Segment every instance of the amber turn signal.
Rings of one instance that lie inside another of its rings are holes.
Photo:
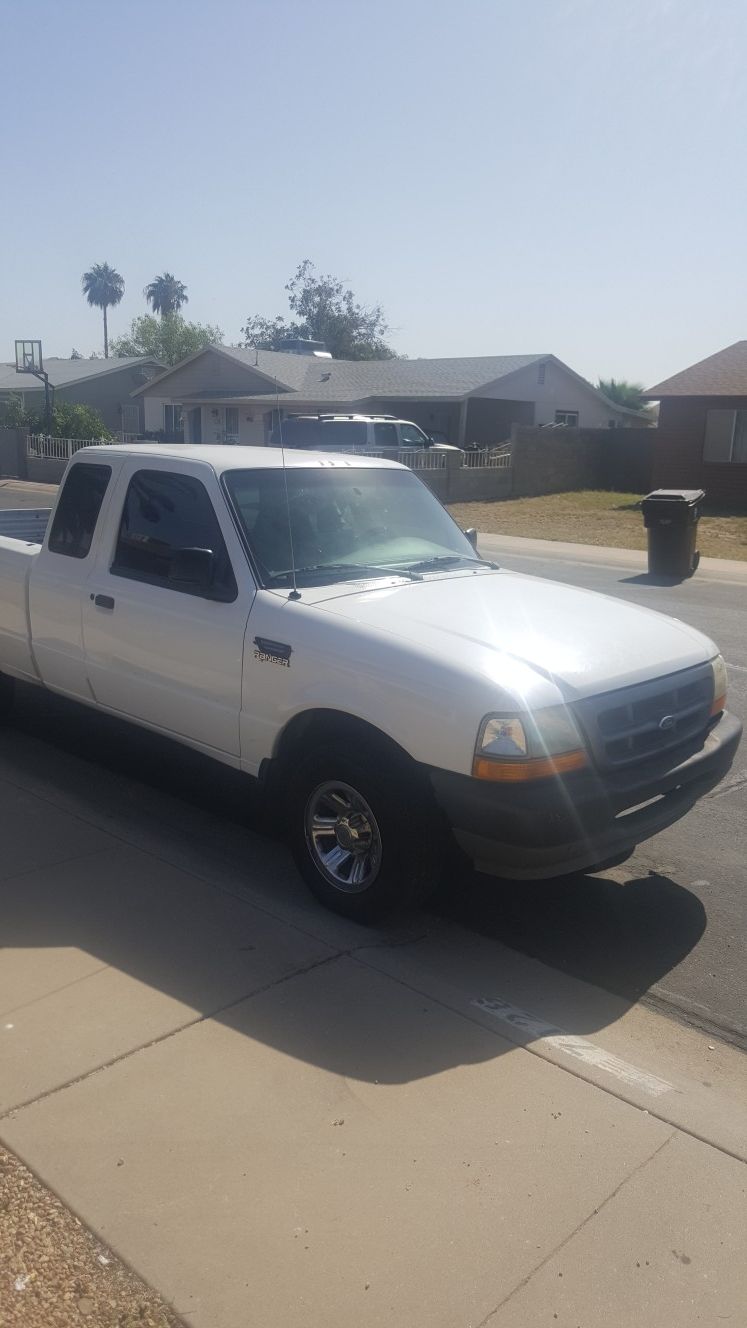
[[[583,750],[576,750],[550,757],[537,758],[509,761],[500,761],[475,755],[472,770],[473,777],[490,781],[515,782],[523,782],[555,776],[584,768],[588,763],[587,753]]]

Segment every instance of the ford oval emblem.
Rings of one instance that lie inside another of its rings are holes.
[[[664,715],[659,722],[659,729],[662,731],[668,731],[674,728],[675,724],[675,717],[671,715]]]

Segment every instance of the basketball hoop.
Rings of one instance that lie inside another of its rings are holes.
[[[15,340],[15,365],[17,373],[28,373],[36,375],[43,374],[42,344],[40,340]]]

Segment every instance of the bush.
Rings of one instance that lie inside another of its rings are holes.
[[[110,438],[111,434],[105,426],[101,415],[94,409],[82,403],[63,402],[56,403],[52,412],[52,435],[59,437],[67,437],[77,439],[89,439]]]
[[[52,407],[52,436],[86,440],[91,439],[110,438],[111,434],[105,426],[102,418],[96,410],[84,404],[61,401]],[[32,411],[25,407],[20,396],[12,395],[4,405],[0,405],[0,425],[16,429],[26,429],[34,433],[43,433],[47,430],[44,412]]]

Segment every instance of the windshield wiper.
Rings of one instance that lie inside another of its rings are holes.
[[[460,563],[473,564],[498,571],[498,565],[480,558],[474,558],[464,555],[438,555],[411,565],[410,571],[423,572],[440,567],[455,566]]]
[[[345,574],[349,573],[372,574],[388,577],[404,577],[414,581],[422,580],[421,576],[415,571],[411,569],[402,569],[396,566],[385,566],[369,564],[343,563],[325,563],[299,567],[274,574],[270,579],[274,582],[293,577],[294,573],[297,578],[308,575],[329,574],[334,576],[340,573]]]

